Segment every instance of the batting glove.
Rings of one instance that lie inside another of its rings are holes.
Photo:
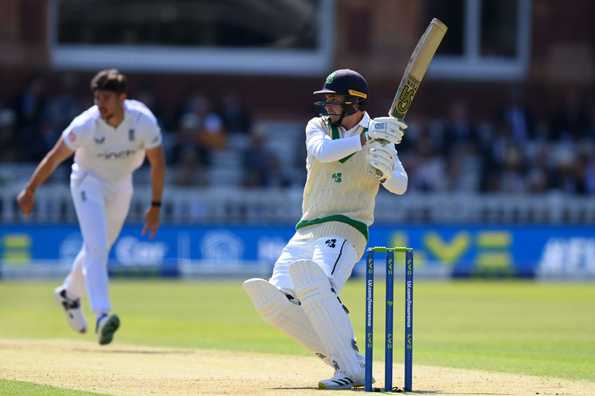
[[[402,140],[407,125],[403,122],[393,117],[378,117],[371,120],[369,124],[368,130],[366,133],[366,141],[386,141],[395,144],[399,144]]]
[[[397,153],[392,144],[384,145],[378,142],[374,142],[368,151],[368,163],[376,177],[381,180],[385,180],[391,176],[396,164]]]

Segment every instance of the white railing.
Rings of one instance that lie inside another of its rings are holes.
[[[519,224],[595,224],[595,199],[591,197],[581,197],[549,193],[544,195],[526,196],[504,195],[434,194],[409,193],[401,197],[384,192],[378,195],[375,215],[377,223],[478,223],[485,224],[496,223]],[[185,188],[167,187],[162,212],[162,223],[211,224],[293,224],[300,218],[302,192],[299,188],[279,190],[266,189],[258,190],[248,190],[237,187]],[[29,221],[42,223],[71,222],[76,221],[69,189],[65,184],[42,186],[37,192],[35,209]],[[15,198],[21,185],[3,186],[0,193],[0,223],[20,223],[24,221],[17,209]],[[150,197],[150,190],[146,187],[136,188],[128,220],[132,222],[141,222]]]

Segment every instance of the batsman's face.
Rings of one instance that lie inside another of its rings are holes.
[[[122,114],[124,102],[126,95],[118,93],[112,91],[102,90],[96,90],[94,93],[94,103],[98,108],[101,116],[104,120],[108,121],[118,115]]]
[[[346,99],[343,95],[329,94],[325,96],[325,102],[324,106],[325,110],[330,117],[332,122],[338,121],[341,116],[343,110],[342,105]]]

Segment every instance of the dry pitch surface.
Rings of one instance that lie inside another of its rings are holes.
[[[0,378],[24,381],[60,387],[116,395],[219,395],[223,394],[246,395],[319,395],[331,392],[314,389],[318,380],[329,376],[330,370],[317,359],[308,357],[206,350],[170,349],[124,345],[117,344],[101,348],[93,343],[65,341],[0,340]],[[595,383],[529,376],[414,365],[414,393],[433,395],[595,395]],[[380,362],[375,365],[375,378],[383,378],[383,367]],[[395,380],[401,382],[402,366],[396,365],[395,370]],[[350,390],[331,394],[353,394]]]

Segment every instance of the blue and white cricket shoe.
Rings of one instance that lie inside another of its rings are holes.
[[[120,326],[120,320],[118,316],[114,314],[103,314],[97,319],[96,324],[96,332],[98,339],[99,345],[106,345],[111,343],[113,339],[115,333]]]
[[[87,323],[80,306],[80,298],[73,298],[67,294],[66,290],[62,285],[54,290],[54,298],[63,309],[66,315],[67,320],[71,328],[80,333],[85,333],[87,329]]]
[[[334,376],[331,378],[319,381],[318,386],[319,389],[332,390],[346,390],[355,388],[359,387],[363,387],[364,383],[364,378],[357,378],[352,376],[348,376],[340,370],[336,370]]]

